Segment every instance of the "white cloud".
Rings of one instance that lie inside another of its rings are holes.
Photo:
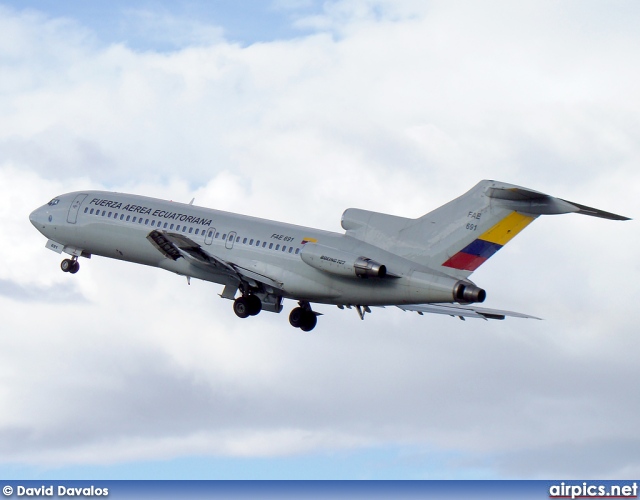
[[[548,474],[601,477],[637,471],[635,430],[639,409],[631,394],[639,372],[632,354],[638,347],[631,310],[639,270],[634,253],[639,241],[633,222],[623,224],[572,215],[539,220],[475,274],[474,279],[489,291],[489,304],[546,317],[544,322],[513,321],[484,323],[377,310],[362,323],[354,313],[326,307],[313,336],[289,328],[286,313],[238,321],[215,284],[193,283],[161,271],[96,258],[84,262],[78,276],[63,275],[57,267],[61,257],[43,248],[44,241],[27,221],[29,212],[61,192],[100,187],[188,201],[217,208],[338,231],[341,211],[351,206],[415,217],[457,196],[483,178],[497,178],[630,216],[638,212],[639,102],[634,82],[638,81],[636,7],[627,3],[627,19],[596,3],[582,9],[564,4],[361,2],[330,2],[316,35],[242,47],[221,40],[215,28],[202,27],[196,40],[185,37],[186,21],[164,19],[162,25],[188,46],[170,53],[132,51],[124,45],[99,46],[80,26],[31,13],[0,10],[0,24],[19,44],[0,43],[3,93],[0,99],[0,224],[6,237],[0,255],[0,304],[3,314],[0,356],[0,454],[5,461],[60,463],[104,462],[201,454],[266,456],[399,443],[456,451],[505,476],[532,477]],[[627,458],[606,467],[598,457],[619,451]],[[546,464],[558,449],[570,450],[562,462]]]

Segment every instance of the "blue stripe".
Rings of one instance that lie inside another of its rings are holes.
[[[476,239],[461,251],[468,254],[473,255],[487,259],[497,252],[503,246],[498,244],[479,239]]]

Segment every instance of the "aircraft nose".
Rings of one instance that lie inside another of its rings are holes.
[[[40,208],[35,210],[29,215],[29,219],[33,226],[39,229],[42,227],[42,209]]]
[[[34,211],[30,213],[29,218],[30,222],[35,226],[37,225],[36,219],[37,217],[37,210],[34,210]]]

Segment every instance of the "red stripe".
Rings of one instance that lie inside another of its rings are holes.
[[[444,267],[449,267],[461,270],[474,271],[485,262],[486,262],[487,258],[468,254],[463,252],[459,252],[442,264]]]

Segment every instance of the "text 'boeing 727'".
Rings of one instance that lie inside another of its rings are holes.
[[[288,317],[292,326],[309,332],[316,326],[318,313],[312,310],[311,303],[333,304],[341,308],[354,306],[362,319],[371,306],[396,306],[404,310],[489,319],[503,319],[507,316],[532,318],[520,313],[482,308],[471,305],[485,301],[486,292],[469,280],[469,275],[540,215],[576,213],[615,220],[629,220],[624,217],[509,184],[485,180],[460,197],[416,220],[357,209],[347,209],[341,218],[345,234],[335,233],[136,195],[99,191],[72,192],[57,197],[30,215],[31,223],[48,239],[46,247],[59,253],[65,252],[72,257],[62,261],[61,270],[74,274],[79,270],[79,257],[102,256],[161,268],[182,275],[225,285],[221,297],[233,300],[235,314],[243,319],[263,311],[281,313],[284,298],[299,301]]]

